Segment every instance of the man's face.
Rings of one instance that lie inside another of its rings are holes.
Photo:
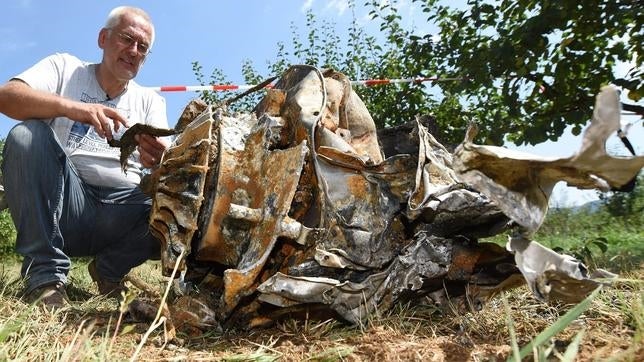
[[[99,34],[99,45],[104,51],[102,63],[115,78],[122,81],[127,81],[135,77],[149,52],[151,45],[153,29],[151,25],[139,16],[128,14],[123,16],[120,23],[115,27],[108,29],[103,28]]]

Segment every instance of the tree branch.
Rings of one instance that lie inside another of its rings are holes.
[[[622,107],[623,110],[633,112],[641,116],[642,117],[644,117],[644,106],[641,106],[633,104],[621,103]]]

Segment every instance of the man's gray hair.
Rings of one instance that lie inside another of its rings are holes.
[[[136,7],[126,6],[120,6],[111,10],[109,14],[104,27],[108,29],[114,28],[120,24],[122,16],[128,13],[131,13],[140,16],[150,24],[152,31],[150,43],[150,48],[153,45],[155,37],[155,32],[154,25],[149,15],[145,11],[141,9]]]

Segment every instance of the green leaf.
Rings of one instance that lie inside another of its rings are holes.
[[[582,339],[585,333],[584,329],[577,334],[567,348],[561,360],[563,362],[574,362],[579,350],[579,346]]]
[[[572,37],[568,37],[570,38],[563,39],[560,44],[560,48],[562,49],[568,46],[574,39]]]
[[[3,343],[7,338],[9,336],[13,333],[19,330],[23,322],[24,321],[7,321],[6,323],[0,326],[0,343]]]
[[[596,246],[600,249],[602,253],[606,253],[608,249],[608,247],[607,240],[604,238],[599,238],[597,239],[592,241],[592,244]],[[604,239],[605,240],[600,240],[600,239]]]
[[[554,323],[547,328],[538,335],[529,343],[520,350],[519,355],[519,359],[522,359],[532,352],[537,347],[541,346],[572,323],[580,315],[590,307],[592,301],[598,294],[602,288],[600,286],[581,302],[571,309]],[[508,361],[514,361],[514,358],[509,358]]]
[[[510,335],[513,356],[516,361],[520,360],[520,353],[517,341],[516,332],[514,328],[514,322],[511,316],[509,305],[507,298],[505,293],[502,294],[502,299],[506,316],[506,323],[508,327]]]
[[[280,358],[277,356],[271,355],[262,351],[258,351],[250,354],[239,354],[227,356],[223,356],[223,361],[232,362],[273,362],[278,360]]]
[[[340,346],[329,349],[327,349],[320,353],[311,356],[308,360],[315,361],[325,362],[338,361],[343,361],[347,357],[353,353],[354,349],[353,347],[345,346]]]
[[[119,334],[121,336],[132,332],[133,331],[134,331],[136,326],[131,324],[129,324],[124,326]]]
[[[632,100],[636,102],[638,102],[642,97],[641,95],[638,91],[634,90],[629,90],[628,93],[627,97]]]

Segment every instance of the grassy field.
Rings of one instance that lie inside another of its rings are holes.
[[[73,303],[72,307],[51,314],[23,303],[19,298],[22,287],[17,259],[4,257],[0,280],[0,360],[131,360],[211,360],[238,361],[415,361],[469,361],[505,360],[533,340],[539,346],[529,351],[530,359],[536,352],[539,360],[569,360],[571,353],[578,351],[576,360],[644,361],[644,272],[643,257],[644,239],[641,229],[641,216],[612,220],[609,216],[577,214],[563,210],[553,212],[537,239],[551,246],[559,246],[591,263],[620,273],[620,282],[600,291],[585,309],[576,310],[570,306],[544,304],[534,299],[524,286],[493,300],[477,312],[458,312],[454,310],[440,310],[423,300],[414,305],[403,305],[373,317],[362,325],[349,326],[335,320],[289,319],[278,322],[273,328],[248,331],[231,331],[190,336],[179,334],[179,340],[167,341],[162,326],[147,334],[150,324],[136,323],[119,313],[119,304],[99,297],[86,272],[87,260],[76,260],[70,275],[72,286],[68,291]],[[165,285],[157,262],[149,262],[134,270],[134,274],[162,292]]]

